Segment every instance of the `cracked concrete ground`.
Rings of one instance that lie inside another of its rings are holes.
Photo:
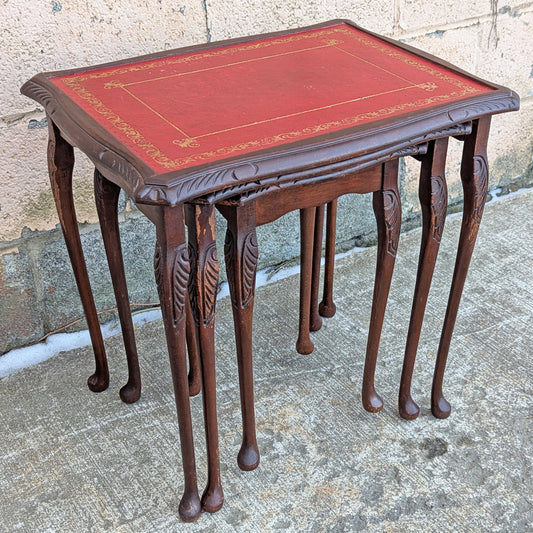
[[[159,321],[136,328],[144,385],[142,400],[132,406],[120,402],[117,389],[125,382],[125,359],[119,336],[107,340],[112,384],[107,391],[93,395],[84,384],[92,369],[91,348],[71,350],[43,363],[0,380],[0,532],[53,532],[287,531],[488,532],[531,532],[532,515],[532,338],[533,294],[531,249],[533,196],[532,190],[487,206],[463,297],[445,378],[445,391],[453,410],[449,420],[435,420],[428,411],[431,376],[453,268],[460,218],[448,218],[430,297],[415,370],[413,392],[422,407],[419,419],[409,422],[399,419],[396,403],[400,371],[416,270],[420,230],[402,235],[383,333],[376,382],[386,404],[381,414],[369,414],[361,408],[360,387],[372,292],[375,248],[337,260],[335,288],[338,313],[313,335],[316,350],[307,357],[295,353],[298,293],[297,276],[258,289],[255,310],[255,363],[257,428],[262,461],[257,471],[241,472],[235,463],[240,441],[240,410],[229,298],[218,301],[216,340],[221,463],[226,502],[217,514],[204,513],[194,525],[181,523],[176,512],[182,484],[177,424],[162,325]],[[200,396],[192,399],[200,487],[206,480]]]

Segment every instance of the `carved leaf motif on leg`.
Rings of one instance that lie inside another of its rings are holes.
[[[255,283],[257,263],[258,261],[258,246],[256,232],[252,231],[246,235],[243,243],[242,256],[242,307],[246,308],[254,296]]]
[[[481,220],[488,188],[488,166],[486,158],[480,155],[474,156],[474,175],[473,173],[474,187],[476,192],[473,200],[474,204],[473,209],[472,219],[479,227]]]
[[[185,316],[185,298],[189,276],[190,268],[188,257],[187,248],[185,244],[181,244],[176,250],[173,263],[171,280],[172,284],[172,289],[171,293],[172,297],[173,322],[175,327],[179,325],[183,320]]]
[[[218,283],[219,265],[216,243],[214,243],[209,246],[205,252],[205,256],[203,272],[203,293],[202,297],[203,303],[203,325],[206,327],[210,326],[213,322],[215,313],[215,307]]]
[[[384,210],[385,222],[387,229],[387,252],[394,257],[396,256],[400,232],[401,222],[400,202],[397,191],[389,190],[383,191]]]
[[[190,276],[188,282],[188,290],[189,298],[191,305],[191,310],[194,320],[196,326],[200,326],[200,322],[198,314],[198,294],[197,285],[192,278],[195,276]],[[189,261],[190,267],[192,272],[196,272],[197,257],[197,253],[196,248],[190,241],[188,245]]]
[[[433,233],[432,237],[436,243],[440,243],[441,241],[445,220],[447,208],[447,193],[446,182],[442,176],[431,176],[431,210]]]

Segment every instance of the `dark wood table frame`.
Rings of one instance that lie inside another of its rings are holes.
[[[278,40],[286,36],[302,38],[302,32],[318,30],[353,32],[394,51],[386,60],[407,56],[406,64],[419,59],[464,79],[464,83],[483,86],[483,90],[452,99],[433,99],[431,104],[407,106],[405,111],[332,128],[295,140],[290,137],[265,148],[223,155],[206,162],[163,171],[154,169],[132,144],[119,139],[97,115],[90,113],[55,82],[58,76],[78,75],[103,67],[37,75],[24,85],[21,92],[42,104],[48,115],[50,136],[48,155],[50,178],[60,220],[90,330],[97,368],[89,380],[91,390],[105,390],[109,380],[105,353],[78,232],[72,192],[73,146],[83,151],[94,162],[100,214],[108,225],[116,216],[116,192],[122,187],[156,227],[155,273],[163,315],[178,416],[185,487],[179,510],[183,520],[196,520],[202,508],[213,511],[222,505],[218,452],[213,333],[218,262],[214,242],[213,204],[229,219],[229,238],[226,243],[234,308],[252,308],[254,262],[243,265],[236,259],[243,249],[247,259],[254,256],[254,227],[286,212],[286,208],[268,214],[280,196],[296,199],[287,208],[302,209],[302,230],[307,236],[313,233],[315,207],[346,192],[350,179],[372,168],[383,168],[427,142],[428,156],[421,155],[422,164],[420,196],[424,218],[421,252],[400,392],[400,412],[406,418],[413,418],[419,410],[410,395],[410,383],[428,289],[441,235],[446,205],[446,190],[444,178],[445,144],[449,136],[459,136],[464,142],[461,176],[464,193],[463,222],[452,285],[437,358],[431,406],[435,416],[446,417],[451,409],[442,394],[442,380],[456,316],[483,209],[488,186],[487,143],[491,115],[518,109],[518,96],[512,91],[476,78],[436,58],[399,43],[365,31],[346,21],[332,21],[315,27],[272,34]],[[191,293],[191,312],[197,319],[208,452],[208,484],[201,502],[198,494],[187,374],[186,319],[188,282]],[[252,468],[259,458],[254,448],[253,401],[250,347],[242,337],[239,360],[245,434],[240,466]],[[106,68],[134,65],[139,62],[197,54],[219,54],[231,46],[243,44],[250,50],[261,36],[203,45],[109,64]],[[122,269],[117,231],[107,243],[118,296],[124,302],[125,282],[119,273]],[[382,403],[373,386],[374,354],[365,365],[363,400],[367,409],[378,410]],[[370,352],[377,354],[383,298],[374,293],[373,330],[369,336]],[[394,245],[389,222],[379,222],[381,262]],[[376,213],[387,211],[386,198],[377,191],[386,191],[389,183],[381,181],[366,188],[374,193]],[[138,382],[135,347],[128,345],[131,381]],[[130,383],[122,392],[123,400],[133,401],[138,391]],[[251,316],[236,319],[238,332],[251,323]],[[304,269],[310,273],[310,252],[303,259]],[[134,338],[126,319],[122,324],[128,338]],[[190,253],[186,239],[185,218],[189,226]],[[182,146],[194,146],[194,139],[186,138]],[[328,190],[328,198],[313,196]],[[122,317],[130,311],[121,306]],[[377,279],[381,275],[378,261]]]

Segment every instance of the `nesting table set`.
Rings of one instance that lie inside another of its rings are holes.
[[[488,186],[487,145],[491,115],[518,109],[518,96],[511,90],[480,80],[432,56],[360,28],[350,22],[337,20],[306,28],[191,47],[80,69],[36,75],[22,87],[22,93],[41,103],[47,112],[50,136],[48,154],[50,178],[60,220],[87,319],[96,359],[96,370],[88,385],[93,391],[105,390],[109,381],[105,351],[81,247],[72,194],[73,146],[84,152],[95,165],[95,196],[125,341],[131,379],[121,391],[123,401],[135,401],[140,395],[140,376],[121,253],[117,213],[118,194],[122,188],[156,227],[154,266],[166,334],[178,416],[184,476],[184,493],[178,509],[183,520],[195,520],[203,509],[215,512],[223,503],[219,466],[215,371],[214,324],[218,274],[214,213],[216,207],[228,222],[225,251],[234,317],[243,421],[243,443],[238,458],[240,468],[253,470],[259,462],[254,419],[251,328],[258,249],[255,230],[294,209],[300,209],[302,254],[299,352],[312,351],[308,333],[316,286],[313,264],[321,247],[323,207],[327,202],[333,211],[337,197],[349,193],[372,193],[378,231],[378,258],[363,383],[363,404],[367,410],[378,411],[383,404],[373,384],[380,335],[400,230],[401,212],[398,188],[398,159],[410,155],[421,161],[420,196],[423,218],[422,243],[399,396],[400,415],[414,419],[419,411],[410,394],[410,384],[423,316],[448,204],[444,167],[449,137],[463,140],[461,175],[464,193],[464,213],[455,269],[437,357],[432,394],[432,412],[437,417],[447,417],[451,409],[442,393],[443,374],[459,303],[484,206]],[[208,483],[201,499],[198,494],[189,395],[199,391],[201,377],[208,459]],[[329,251],[334,240],[334,212],[328,218]],[[190,359],[188,380],[187,345]]]

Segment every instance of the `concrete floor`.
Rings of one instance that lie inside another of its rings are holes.
[[[125,381],[125,360],[119,336],[107,340],[112,384],[107,391],[93,395],[84,384],[93,367],[91,348],[76,349],[0,380],[0,532],[93,532],[256,531],[519,532],[532,531],[532,394],[533,255],[531,251],[533,191],[488,204],[459,312],[444,388],[454,411],[448,420],[435,420],[428,410],[432,371],[452,272],[461,218],[448,218],[427,311],[415,372],[413,391],[423,410],[416,421],[406,422],[397,415],[396,399],[416,269],[420,230],[402,236],[383,334],[376,383],[387,404],[380,414],[369,414],[361,408],[360,389],[372,290],[375,251],[374,247],[336,262],[336,313],[314,337],[315,351],[307,357],[295,353],[298,278],[294,276],[257,290],[255,312],[255,361],[257,428],[262,461],[256,472],[241,472],[235,463],[240,439],[240,417],[230,299],[218,301],[217,332],[220,437],[225,506],[215,515],[204,513],[195,524],[183,524],[176,513],[182,485],[177,423],[161,321],[136,328],[143,376],[143,396],[137,404],[125,405],[119,400],[118,389]],[[200,487],[206,482],[201,398],[192,398]]]

